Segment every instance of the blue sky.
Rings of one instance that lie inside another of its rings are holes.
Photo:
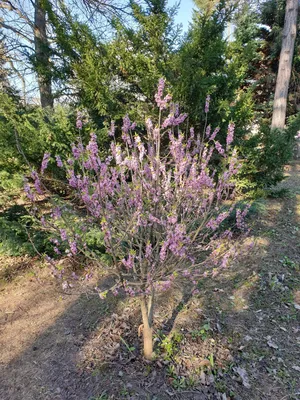
[[[177,23],[181,23],[183,26],[183,31],[187,31],[189,25],[189,21],[190,23],[192,19],[192,11],[194,7],[194,3],[193,0],[181,0],[180,8],[176,17],[176,21]],[[179,1],[177,0],[169,0],[168,3],[171,6],[177,3]]]

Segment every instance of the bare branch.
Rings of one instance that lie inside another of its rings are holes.
[[[18,14],[20,18],[24,19],[33,29],[34,27],[34,25],[32,21],[19,9],[14,6],[13,6],[11,2],[7,0],[4,0],[0,2],[0,8],[9,10]]]

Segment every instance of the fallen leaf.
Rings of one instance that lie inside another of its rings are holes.
[[[211,364],[210,361],[206,360],[202,360],[199,364],[200,367],[202,367],[206,366],[210,368],[211,368]]]
[[[214,384],[214,376],[211,374],[210,374],[206,376],[206,385],[208,386],[212,384],[213,382]]]
[[[278,349],[278,346],[270,339],[269,341],[268,339],[268,343],[267,341],[268,346],[274,349]]]
[[[200,374],[200,375],[199,379],[201,384],[204,385],[206,384],[206,374],[202,371]]]
[[[246,370],[240,367],[235,367],[234,370],[240,377],[242,379],[242,383],[245,387],[249,389],[251,386],[249,382],[249,378]]]
[[[294,303],[294,307],[298,310],[300,310],[300,305],[299,305],[296,303]]]

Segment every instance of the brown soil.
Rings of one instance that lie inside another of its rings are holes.
[[[157,360],[152,364],[145,362],[141,356],[141,342],[137,335],[140,319],[137,300],[109,296],[105,301],[94,295],[87,295],[82,285],[78,284],[66,294],[58,282],[49,277],[48,270],[37,260],[14,258],[0,260],[0,347],[0,400],[7,400],[180,399],[292,400],[300,398],[299,362],[300,328],[299,318],[300,292],[299,268],[300,264],[300,164],[294,163],[286,170],[288,178],[275,189],[289,189],[289,196],[260,201],[260,210],[252,219],[253,224],[252,237],[244,241],[245,251],[233,265],[220,273],[213,281],[205,280],[199,283],[200,295],[190,297],[188,287],[178,287],[160,298],[155,317],[155,327]],[[255,247],[250,250],[249,241],[255,239]],[[2,273],[9,270],[9,279]]]

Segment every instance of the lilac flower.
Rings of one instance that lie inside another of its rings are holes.
[[[136,145],[140,153],[139,158],[139,159],[141,163],[145,155],[146,151],[144,145],[141,140],[139,136],[137,135],[135,135],[134,142],[135,140],[135,145]]]
[[[34,195],[28,183],[25,183],[24,186],[24,190],[26,194],[26,195],[30,201],[31,200],[33,203],[34,199]]]
[[[214,231],[218,228],[223,221],[228,217],[229,213],[230,212],[224,212],[220,214],[219,214],[217,218],[213,218],[208,222],[206,226]]]
[[[209,137],[211,133],[211,125],[208,125],[206,129],[206,137]]]
[[[123,119],[123,123],[122,128],[123,133],[127,134],[129,131],[131,126],[131,122],[127,114]]]
[[[150,118],[149,117],[146,121],[146,126],[147,130],[151,132],[153,128],[153,124]]]
[[[145,258],[148,260],[152,259],[151,258],[152,252],[152,246],[150,242],[148,242],[146,246],[145,254]]]
[[[59,207],[55,207],[52,209],[52,213],[51,215],[54,219],[58,219],[61,218],[61,211]]]
[[[124,142],[125,143],[130,147],[132,146],[132,144],[131,139],[129,134],[124,131],[122,133],[122,139]]]
[[[179,125],[184,122],[184,121],[187,117],[187,114],[181,114],[177,117],[171,114],[169,114],[169,115],[165,120],[162,125],[162,128],[166,128],[170,126],[172,126],[174,127]]]
[[[163,95],[165,84],[165,82],[163,78],[161,78],[160,77],[158,86],[157,91],[157,93],[155,95],[155,99],[158,107],[160,107],[161,103],[161,99]]]
[[[111,123],[111,127],[109,131],[108,132],[109,136],[110,136],[114,137],[115,135],[115,123],[113,120]]]
[[[134,256],[132,254],[129,254],[128,258],[127,256],[127,261],[124,257],[122,260],[123,265],[125,266],[127,270],[132,269],[134,265]]]
[[[220,130],[220,128],[218,127],[216,128],[215,128],[210,138],[208,138],[212,141],[213,141]]]
[[[57,166],[61,168],[62,166],[63,168],[63,164],[61,159],[60,156],[56,156],[55,159],[56,157]]]
[[[83,125],[82,121],[79,119],[77,119],[76,122],[76,129],[77,127],[80,131],[82,129]]]
[[[160,252],[160,261],[163,262],[165,261],[167,254],[168,245],[168,241],[165,241],[162,245]]]
[[[205,111],[206,115],[209,111],[210,99],[211,99],[209,94],[206,98],[205,109]]]
[[[72,152],[75,159],[78,160],[79,158],[83,152],[83,147],[80,143],[76,148],[75,144],[72,144]]]
[[[221,144],[217,141],[215,142],[215,146],[217,150],[219,153],[219,154],[224,155],[225,152]]]
[[[99,156],[98,157],[99,151],[97,143],[97,137],[95,133],[91,133],[91,138],[86,148],[89,154],[89,162],[92,168],[97,172],[101,163]]]
[[[76,123],[76,127],[80,130],[81,130],[83,126],[82,119],[83,115],[79,110],[77,113]]]
[[[76,241],[69,241],[70,249],[72,254],[75,255],[77,254],[77,246]]]
[[[228,127],[227,137],[226,142],[228,148],[229,146],[233,141],[234,135],[234,131],[235,127],[234,123],[230,123]]]
[[[38,194],[43,194],[43,191],[41,187],[41,183],[38,175],[37,172],[33,170],[31,173],[31,176],[34,181],[34,185],[36,190]]]
[[[59,255],[61,255],[61,253],[59,249],[55,246],[54,248],[54,252]]]
[[[168,223],[169,223],[173,225],[177,222],[177,215],[170,215],[172,216],[168,216]]]
[[[65,241],[67,240],[67,233],[65,229],[60,229],[60,235],[62,240]]]
[[[78,280],[79,278],[77,274],[73,271],[71,275],[74,280]]]
[[[184,114],[180,114],[179,117],[176,118],[176,125],[179,125],[184,122],[188,115],[185,113]]]
[[[157,92],[155,95],[155,100],[157,104],[157,105],[161,110],[166,108],[168,103],[172,98],[169,94],[163,98],[162,99],[165,85],[165,82],[163,78],[162,77],[159,81]]]
[[[42,163],[41,166],[41,174],[43,174],[48,165],[49,160],[50,158],[50,154],[46,152],[43,157]]]
[[[77,188],[77,179],[74,173],[74,170],[69,170],[67,171],[69,176],[68,179],[69,185],[74,188]]]
[[[165,291],[169,289],[170,289],[170,288],[172,284],[171,280],[166,280],[168,281],[164,281],[160,282],[160,286],[159,284],[161,290]]]

